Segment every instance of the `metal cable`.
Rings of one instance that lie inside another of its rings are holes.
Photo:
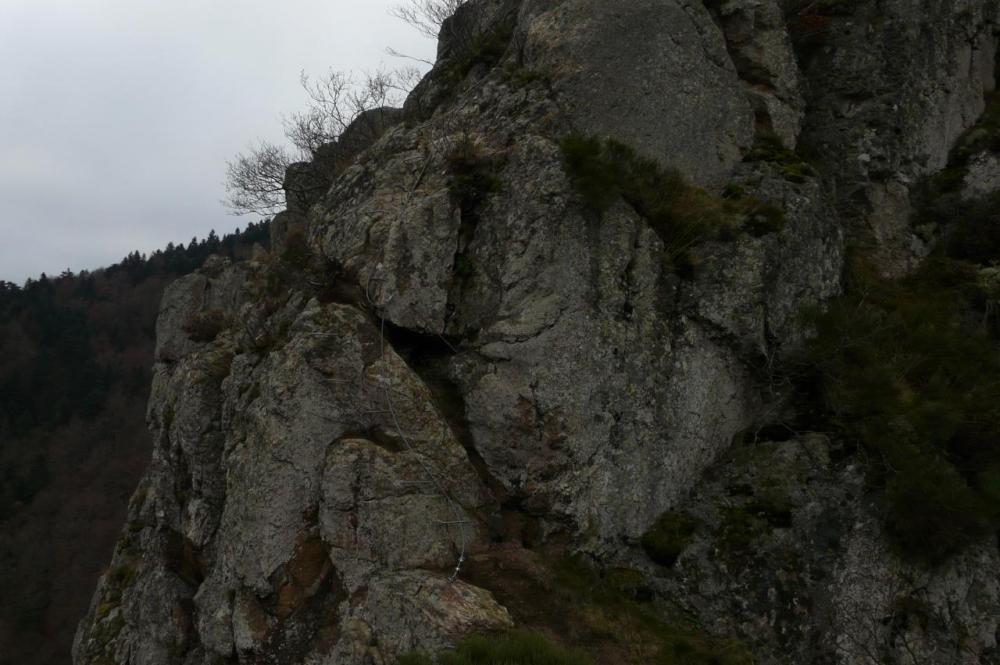
[[[459,534],[458,542],[452,541],[458,546],[459,554],[454,570],[448,578],[449,582],[456,582],[466,558],[467,541],[465,527],[467,521],[460,505],[451,495],[440,479],[424,458],[423,454],[416,450],[409,438],[403,433],[397,412],[391,396],[388,376],[381,376],[381,389],[397,435],[403,442],[407,450],[414,456],[427,478],[444,500],[450,509],[454,519],[450,521],[438,520],[438,524],[446,528],[453,525],[458,526]],[[380,345],[380,358],[385,368],[385,319],[382,315],[381,309],[373,300],[370,288],[372,282],[382,282],[382,278],[369,273],[365,286],[365,297],[379,319]],[[413,196],[423,179],[431,160],[429,153],[415,182],[408,192],[406,199],[399,210],[404,210],[412,200]],[[440,443],[444,443],[448,429],[446,424],[442,422],[442,433]],[[376,264],[375,269],[380,270],[382,266],[381,261]]]

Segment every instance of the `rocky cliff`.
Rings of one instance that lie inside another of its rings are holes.
[[[831,432],[789,425],[803,414],[796,386],[777,371],[800,356],[813,328],[802,313],[842,294],[846,248],[861,248],[884,278],[911,274],[941,234],[932,222],[915,225],[922,183],[949,167],[954,146],[975,127],[993,90],[1000,8],[991,0],[472,0],[444,25],[436,66],[411,95],[402,113],[384,111],[359,140],[289,171],[289,209],[274,220],[272,253],[243,266],[216,259],[170,287],[160,308],[154,384],[147,417],[156,445],[110,567],[76,636],[75,664],[390,663],[409,650],[439,651],[469,634],[522,625],[589,648],[601,662],[988,663],[997,661],[1000,560],[995,530],[931,565],[902,555],[887,533],[879,491],[867,473],[867,453]],[[997,185],[991,146],[964,140],[975,149],[957,184],[979,196]],[[683,532],[683,547],[660,556],[650,533]],[[623,596],[610,610],[600,586]]]

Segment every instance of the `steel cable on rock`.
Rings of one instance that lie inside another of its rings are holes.
[[[393,401],[387,376],[380,376],[382,392],[397,435],[403,442],[406,449],[417,461],[430,483],[445,501],[452,513],[454,519],[450,521],[437,520],[438,524],[447,528],[453,525],[458,527],[460,538],[452,543],[457,545],[459,552],[455,567],[448,579],[451,583],[456,582],[467,555],[467,541],[465,527],[466,521],[461,505],[453,498],[432,468],[403,432],[395,405]],[[369,273],[365,286],[365,299],[379,318],[380,348],[380,357],[384,372],[387,367],[386,360],[385,318],[380,308],[371,297],[371,282],[384,280]],[[431,158],[429,153],[417,178],[399,209],[399,214],[409,206],[417,189],[426,174]],[[445,441],[448,428],[446,423],[442,423],[441,444]],[[380,260],[375,266],[375,270],[381,270],[382,264]],[[385,248],[384,244],[381,250],[384,256]]]

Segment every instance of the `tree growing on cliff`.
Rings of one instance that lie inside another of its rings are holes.
[[[284,208],[284,182],[286,169],[294,162],[312,159],[320,147],[334,142],[356,121],[375,109],[400,106],[420,78],[421,72],[410,66],[356,75],[331,69],[322,77],[312,79],[303,71],[300,82],[308,97],[306,110],[282,118],[284,133],[291,147],[260,141],[227,163],[225,186],[227,196],[223,203],[235,214],[273,215]],[[392,7],[389,12],[431,39],[437,39],[442,26],[467,0],[406,0]],[[389,54],[413,60],[423,60],[400,54],[390,49]]]
[[[392,6],[390,13],[415,28],[423,35],[432,39],[436,39],[445,20],[452,16],[459,7],[465,4],[467,0],[408,0]]]
[[[227,194],[224,204],[236,214],[272,215],[284,208],[284,182],[286,170],[293,162],[311,160],[321,146],[334,142],[356,121],[370,110],[401,105],[406,95],[419,78],[419,72],[412,68],[378,70],[360,75],[331,70],[321,77],[312,80],[304,71],[299,80],[308,97],[306,110],[283,117],[283,130],[291,148],[264,141],[260,141],[227,163],[225,186]]]

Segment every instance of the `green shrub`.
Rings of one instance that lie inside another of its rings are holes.
[[[699,522],[688,516],[674,512],[667,512],[662,515],[646,533],[642,536],[641,545],[651,559],[662,566],[672,566],[683,551],[691,542]]]
[[[130,564],[123,564],[114,568],[111,572],[109,579],[111,584],[119,588],[126,588],[131,586],[134,582],[137,572],[134,566]]]
[[[818,373],[824,401],[836,426],[873,454],[872,482],[884,486],[888,530],[903,553],[936,564],[997,525],[998,503],[990,493],[990,476],[982,473],[1000,463],[1000,347],[989,324],[988,296],[980,278],[980,267],[938,255],[928,260],[915,275],[896,281],[880,280],[864,262],[857,262],[849,277],[850,294],[832,302],[826,312],[814,316],[818,335],[809,346],[809,356]]]
[[[612,640],[626,641],[629,646],[644,653],[655,654],[652,658],[644,657],[640,662],[654,662],[660,665],[750,665],[754,660],[745,647],[736,641],[718,638],[685,621],[678,623],[668,623],[660,613],[661,609],[648,603],[637,602],[630,590],[622,589],[619,569],[601,573],[592,569],[579,557],[563,557],[554,569],[554,586],[575,613],[572,620],[587,623],[592,631]]]
[[[656,665],[751,665],[754,661],[741,645],[732,641],[716,641],[709,643],[694,639],[679,637],[672,642],[669,647],[661,651],[656,660]]]
[[[471,211],[481,204],[488,196],[498,191],[502,183],[498,175],[505,161],[500,154],[490,150],[470,136],[466,135],[461,138],[446,156],[448,172],[448,189],[454,200],[459,203],[464,211]]]
[[[725,210],[740,219],[742,229],[755,237],[759,237],[780,231],[784,226],[786,221],[784,210],[772,204],[763,202],[748,195],[739,187],[729,186],[724,193],[723,198]]]
[[[183,323],[181,327],[182,331],[186,333],[189,339],[196,342],[203,343],[214,341],[221,332],[228,327],[229,323],[225,313],[217,309],[211,309],[203,311],[192,312]]]
[[[304,227],[300,224],[289,227],[280,251],[263,262],[252,287],[257,300],[269,314],[278,311],[295,291],[313,295],[322,303],[337,302],[348,300],[347,296],[353,287],[353,283],[342,266],[336,260],[325,253],[320,246],[311,242]]]
[[[721,514],[722,519],[719,535],[719,544],[726,553],[741,553],[750,548],[760,535],[767,531],[767,523],[744,506],[730,506],[722,509]]]
[[[540,635],[524,631],[514,631],[496,635],[478,635],[467,638],[453,651],[447,651],[439,654],[435,660],[424,654],[415,653],[405,654],[398,661],[400,665],[430,665],[435,662],[441,665],[591,665],[592,661],[584,652],[576,649],[569,649],[555,645]]]
[[[786,148],[775,134],[759,133],[755,138],[754,146],[746,157],[746,161],[770,162],[780,166],[783,177],[791,182],[800,183],[805,182],[807,178],[815,176],[816,171],[795,152]]]
[[[721,522],[718,534],[718,541],[722,550],[726,553],[739,555],[751,549],[758,539],[774,528],[787,528],[791,526],[793,506],[787,495],[773,487],[761,489],[748,487],[749,493],[753,495],[752,499],[741,505],[726,506],[721,509]]]
[[[943,561],[953,552],[989,532],[989,509],[986,503],[946,459],[914,451],[914,455],[906,460],[905,465],[889,478],[886,490],[886,501],[889,513],[887,528],[900,547],[907,552],[919,552],[922,558],[932,562]]]
[[[577,193],[586,207],[598,214],[604,214],[618,198],[623,199],[645,218],[663,241],[669,262],[681,273],[696,263],[690,250],[700,242],[716,239],[732,239],[745,224],[752,233],[761,234],[780,228],[784,218],[782,211],[748,197],[740,190],[732,189],[726,199],[720,199],[688,183],[676,169],[665,168],[654,160],[640,155],[631,147],[618,141],[571,134],[562,140],[561,147],[565,169]]]
[[[944,226],[945,250],[950,257],[976,263],[987,264],[1000,259],[1000,191],[977,200],[957,200],[947,197],[922,216]]]

